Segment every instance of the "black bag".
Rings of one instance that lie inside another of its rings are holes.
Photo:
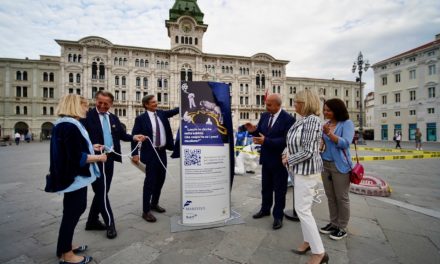
[[[396,141],[396,136],[393,136],[393,141]]]
[[[53,188],[52,183],[52,179],[50,173],[51,172],[47,173],[45,177],[46,180],[46,184],[44,190],[46,192],[52,193],[56,191]]]

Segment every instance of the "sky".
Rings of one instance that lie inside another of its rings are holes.
[[[352,71],[352,66],[360,50],[368,61],[373,64],[434,40],[436,34],[440,34],[440,0],[270,0],[198,0],[197,2],[204,15],[204,23],[209,26],[203,40],[203,52],[208,53],[247,56],[262,52],[269,54],[277,59],[290,61],[286,68],[287,76],[345,80],[355,81],[356,75]],[[76,41],[84,37],[93,35],[103,37],[115,44],[151,48],[170,49],[170,42],[165,24],[175,0],[38,0],[2,0],[0,7],[0,58],[21,58],[38,59],[40,55],[60,55],[60,48],[54,40],[59,39]],[[364,94],[374,90],[374,71],[370,69],[362,75],[366,86]]]

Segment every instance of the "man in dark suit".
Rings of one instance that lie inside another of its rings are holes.
[[[275,198],[273,210],[273,229],[277,229],[281,228],[284,214],[283,212],[285,205],[285,198],[287,190],[287,183],[288,173],[286,168],[282,163],[281,155],[286,146],[286,134],[295,121],[295,118],[290,115],[285,111],[281,109],[281,105],[282,101],[280,95],[276,94],[272,94],[267,97],[265,102],[267,111],[262,114],[257,126],[247,123],[244,125],[247,130],[254,135],[253,139],[254,143],[261,145],[260,163],[262,166],[262,204],[259,212],[252,216],[256,219],[269,215],[273,204],[273,193],[275,193]]]
[[[107,152],[111,149],[120,154],[121,152],[120,140],[129,142],[138,141],[142,141],[146,138],[141,135],[132,136],[126,132],[122,126],[120,121],[117,116],[108,111],[112,106],[114,98],[110,92],[101,90],[96,93],[95,98],[96,107],[89,110],[85,119],[80,120],[87,130],[92,144],[100,144],[105,145]],[[92,202],[85,230],[107,230],[107,237],[111,239],[117,237],[112,209],[109,202],[108,195],[113,175],[114,165],[114,161],[121,162],[121,156],[110,153],[105,163],[98,165],[101,175],[92,185],[95,195]],[[105,223],[105,225],[98,219],[100,213]]]
[[[173,150],[174,144],[171,128],[168,118],[178,114],[179,108],[172,109],[167,111],[157,110],[157,101],[154,95],[147,95],[142,100],[142,104],[147,111],[135,119],[135,123],[132,132],[135,134],[140,134],[145,135],[148,139],[142,143],[140,156],[135,154],[131,160],[137,164],[140,160],[146,164],[146,174],[143,189],[143,212],[142,217],[149,222],[155,222],[157,218],[150,212],[153,210],[159,213],[167,211],[159,205],[159,200],[162,188],[165,181],[167,161],[166,149]],[[132,150],[136,147],[132,142]]]

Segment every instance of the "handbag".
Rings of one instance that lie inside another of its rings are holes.
[[[361,180],[362,181],[364,174],[364,169],[363,165],[359,163],[359,161],[356,144],[354,144],[355,148],[356,158],[356,163],[349,173],[350,181],[351,183],[356,184],[360,184]],[[348,164],[350,164],[347,156],[345,150],[342,150],[346,159],[347,159]]]

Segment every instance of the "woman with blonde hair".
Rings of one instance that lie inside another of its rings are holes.
[[[329,257],[325,251],[316,223],[311,211],[313,200],[314,189],[318,182],[322,172],[323,166],[319,151],[319,147],[322,134],[322,130],[321,121],[319,117],[320,111],[320,102],[318,94],[314,91],[306,89],[298,93],[294,100],[295,110],[301,117],[290,129],[287,135],[287,147],[282,159],[284,165],[288,166],[294,173],[294,192],[295,208],[300,220],[304,241],[298,248],[292,250],[294,253],[302,255],[311,249],[312,255],[307,264],[328,263]]]
[[[56,254],[60,258],[59,263],[67,264],[76,263],[89,263],[93,258],[89,256],[82,257],[75,254],[85,252],[89,246],[86,245],[75,247],[72,246],[74,230],[78,222],[81,215],[86,210],[87,196],[87,185],[91,184],[100,175],[96,162],[105,162],[107,158],[105,154],[98,155],[94,155],[94,150],[98,151],[103,149],[101,145],[92,145],[86,130],[78,120],[84,117],[88,108],[88,103],[86,99],[78,95],[70,94],[61,98],[57,107],[56,112],[59,118],[55,123],[52,133],[50,148],[50,171],[46,178],[46,192],[55,192],[60,194],[64,193],[63,204],[63,214],[60,226]]]

